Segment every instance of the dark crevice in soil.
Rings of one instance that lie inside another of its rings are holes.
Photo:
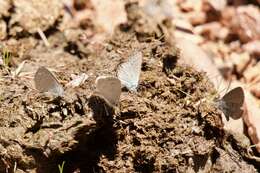
[[[71,54],[72,55],[76,56],[80,59],[81,59],[88,56],[88,54],[83,53],[85,52],[80,51],[79,47],[78,47],[77,43],[73,42],[69,42],[71,41],[68,42],[66,47],[64,47],[64,51],[65,51]]]
[[[88,135],[84,135],[84,133],[80,132],[79,133],[75,135],[77,140],[79,144],[76,148],[63,155],[57,160],[56,165],[65,161],[65,173],[70,173],[76,170],[80,170],[80,172],[85,173],[90,173],[103,172],[101,168],[98,166],[99,160],[101,156],[109,158],[111,160],[113,160],[115,156],[116,152],[117,136],[113,127],[111,123],[100,128]]]
[[[35,133],[40,130],[41,126],[43,122],[44,117],[40,117],[40,119],[36,121],[36,123],[31,127],[27,128],[26,132],[24,133],[26,133],[30,132]]]

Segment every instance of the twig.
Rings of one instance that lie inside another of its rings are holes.
[[[37,28],[37,31],[44,43],[46,47],[50,47],[50,45],[45,35],[41,29],[39,28]]]

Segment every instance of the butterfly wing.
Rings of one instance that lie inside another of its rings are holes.
[[[141,71],[142,58],[142,54],[141,52],[137,52],[130,56],[127,62],[121,64],[118,69],[117,74],[118,77],[122,84],[122,85],[126,86],[129,90],[134,91],[135,91],[138,85],[140,75]]]
[[[229,118],[227,117],[232,117],[233,119],[237,119],[241,117],[243,113],[242,107],[244,102],[244,93],[242,88],[240,87],[238,87],[233,89],[223,96],[221,100],[220,101],[220,108],[226,116],[228,120]]]
[[[103,97],[110,103],[113,105],[114,105],[118,104],[121,93],[121,83],[119,79],[114,77],[105,77],[101,76],[96,79],[96,82],[97,92]]]
[[[62,96],[64,91],[63,88],[55,77],[48,69],[44,67],[40,67],[37,71],[34,78],[35,85],[36,89],[40,91],[41,92],[50,92],[56,95],[61,96]]]

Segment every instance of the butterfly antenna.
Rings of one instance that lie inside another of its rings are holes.
[[[229,80],[228,85],[228,87],[226,89],[225,93],[226,93],[230,90],[231,84],[231,80]]]
[[[214,76],[216,77],[216,80],[218,84],[217,87],[217,91],[219,91],[221,86],[222,80],[221,76],[220,79],[218,75]],[[219,79],[221,80],[218,80]]]
[[[218,90],[220,94],[224,92],[225,93],[227,93],[228,88],[227,90],[228,87],[225,87],[221,89],[220,88],[220,84],[217,90],[217,92]]]
[[[214,85],[217,85],[216,87],[217,91],[219,91],[221,86],[221,84],[223,80],[223,79],[219,74],[216,74],[212,75],[208,75],[209,80],[210,79],[213,78],[213,79],[215,78],[216,80],[216,83],[214,84],[214,82],[212,82]],[[214,81],[215,81],[215,80],[212,80]]]
[[[219,91],[219,93],[223,93],[224,91],[225,95],[229,90],[231,85],[231,80],[230,82],[229,80],[228,85],[229,86],[225,87]]]

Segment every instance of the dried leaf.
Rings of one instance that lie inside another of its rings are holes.
[[[66,86],[67,87],[73,87],[71,88],[77,87],[81,85],[87,80],[89,76],[87,74],[83,73],[79,75],[74,76],[76,75],[74,75],[72,78],[74,79],[70,81]]]

